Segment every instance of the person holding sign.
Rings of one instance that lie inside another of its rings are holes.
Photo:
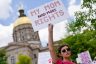
[[[48,45],[50,52],[52,60],[53,63],[56,64],[76,64],[70,60],[71,52],[70,47],[67,45],[66,44],[61,46],[58,50],[59,54],[59,59],[57,56],[54,49],[53,44],[53,26],[54,25],[50,24],[48,26],[49,37],[48,35]]]

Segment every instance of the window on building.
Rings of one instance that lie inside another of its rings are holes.
[[[37,61],[34,63],[37,64]]]
[[[48,42],[47,45],[48,47]]]
[[[22,42],[24,40],[24,36],[22,36]]]
[[[34,58],[37,58],[36,54],[34,54]]]
[[[16,64],[15,59],[15,57],[13,56],[11,56],[11,64]]]
[[[15,41],[17,42],[17,34],[15,37]]]

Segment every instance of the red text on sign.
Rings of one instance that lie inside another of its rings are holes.
[[[53,2],[44,6],[45,10],[47,11],[53,8],[55,8],[61,5],[62,4],[58,1],[54,1],[56,2]]]
[[[54,20],[59,17],[63,16],[64,15],[64,11],[62,10],[58,11],[57,11],[49,15],[47,15],[43,17],[39,18],[36,20],[35,21],[35,25],[38,26],[47,22]]]

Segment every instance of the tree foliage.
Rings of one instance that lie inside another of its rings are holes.
[[[81,6],[82,11],[77,11],[75,14],[75,19],[71,22],[69,23],[68,27],[68,31],[70,35],[67,37],[61,40],[61,42],[62,40],[61,44],[64,44],[62,42],[66,43],[65,42],[69,44],[71,46],[73,55],[72,54],[72,59],[74,59],[75,60],[77,56],[77,54],[87,50],[89,50],[90,53],[93,59],[96,55],[96,7],[94,7],[96,4],[96,0],[83,0],[83,2]]]
[[[6,53],[5,49],[0,49],[0,64],[7,64],[7,60]]]
[[[29,56],[23,55],[19,55],[18,58],[19,62],[16,63],[18,64],[32,64],[32,60]]]
[[[95,53],[96,49],[96,31],[91,31],[87,30],[82,33],[74,35],[71,35],[66,38],[62,40],[63,44],[66,43],[70,44],[68,45],[71,46],[72,50],[72,59],[74,59],[74,61],[77,57],[77,54],[82,52],[85,51],[89,50],[90,53],[93,59],[96,55],[96,51]]]

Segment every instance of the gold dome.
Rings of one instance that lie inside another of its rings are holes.
[[[19,18],[15,21],[13,28],[14,27],[15,27],[22,24],[27,24],[28,23],[32,24],[30,19],[27,17],[21,17]]]

